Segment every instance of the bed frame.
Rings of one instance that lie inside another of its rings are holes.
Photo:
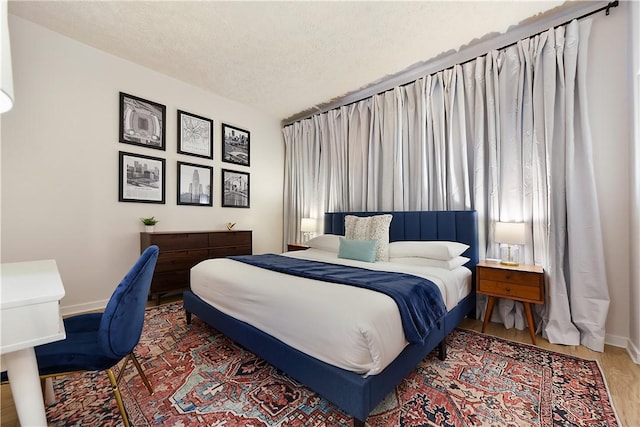
[[[473,211],[421,211],[417,212],[367,212],[329,213],[325,214],[324,230],[326,234],[344,235],[344,215],[368,216],[386,213],[393,214],[390,230],[390,241],[415,240],[445,240],[462,242],[470,246],[463,255],[471,259],[466,265],[473,273],[472,281],[473,289],[471,293],[440,319],[423,344],[409,344],[396,359],[379,374],[366,377],[325,363],[303,353],[250,325],[229,316],[212,307],[190,291],[184,291],[184,305],[189,325],[193,313],[210,325],[328,400],[353,417],[355,426],[363,426],[367,416],[431,351],[438,347],[440,359],[446,358],[446,337],[465,316],[475,317],[475,266],[478,261],[477,213]]]

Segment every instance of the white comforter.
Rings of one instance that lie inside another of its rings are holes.
[[[396,358],[407,344],[403,331],[399,311],[393,299],[381,293],[356,287],[330,283],[287,275],[224,258],[205,260],[191,269],[191,290],[202,299],[224,313],[250,324],[289,345],[320,360],[338,367],[367,375],[377,374]],[[402,265],[385,262],[368,263],[337,258],[336,254],[316,249],[309,249],[305,251],[290,252],[283,255],[381,270],[406,272],[430,279],[439,287],[448,311],[471,290],[470,271],[464,267],[451,271],[439,268]]]

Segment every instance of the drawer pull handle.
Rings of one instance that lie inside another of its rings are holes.
[[[507,293],[511,292],[511,288],[507,287],[505,288],[506,292],[509,292]]]

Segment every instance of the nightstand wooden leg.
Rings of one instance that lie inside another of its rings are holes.
[[[527,319],[527,320],[529,331],[532,341],[533,344],[536,345],[535,332],[535,331],[532,312],[531,308],[531,304],[527,302],[523,302],[524,307]]]
[[[487,302],[487,306],[483,323],[481,332],[485,333],[485,329],[491,316],[495,301],[495,297],[491,296],[489,296]]]

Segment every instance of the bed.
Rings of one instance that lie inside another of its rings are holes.
[[[323,361],[321,356],[314,357],[275,337],[276,333],[268,333],[213,306],[191,290],[184,292],[184,306],[189,324],[193,314],[319,394],[353,417],[355,426],[363,425],[368,415],[384,397],[410,373],[417,364],[436,348],[441,359],[446,357],[446,337],[466,315],[475,316],[475,288],[474,267],[478,260],[477,227],[477,215],[475,211],[421,211],[417,212],[345,212],[325,214],[324,234],[345,235],[345,216],[352,215],[362,217],[386,214],[393,214],[389,230],[389,242],[412,241],[454,241],[466,244],[468,248],[462,255],[470,259],[465,265],[471,275],[469,281],[472,290],[437,319],[427,336],[419,342],[405,343],[393,359],[383,363],[382,368],[351,369],[329,361]]]

